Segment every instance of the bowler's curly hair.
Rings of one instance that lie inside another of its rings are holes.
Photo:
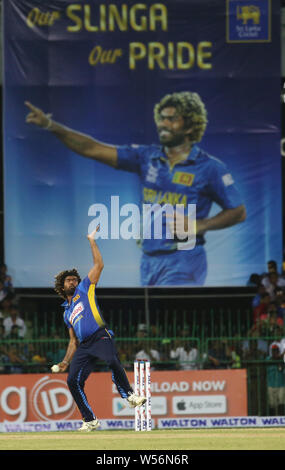
[[[175,107],[177,111],[184,119],[186,128],[192,128],[192,132],[190,136],[192,143],[200,142],[205,132],[208,121],[207,116],[207,111],[203,102],[198,94],[194,92],[185,91],[183,92],[175,92],[164,96],[159,103],[154,106],[154,119],[157,124],[161,111],[166,107]]]
[[[54,289],[59,296],[65,299],[67,298],[64,291],[64,281],[67,276],[76,276],[78,279],[78,283],[82,282],[79,274],[78,271],[74,268],[70,270],[66,270],[61,272],[55,276],[55,289]]]

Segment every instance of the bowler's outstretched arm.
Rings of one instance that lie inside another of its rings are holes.
[[[99,228],[99,224],[94,231],[90,234],[87,235],[88,240],[89,240],[92,253],[93,261],[94,264],[91,270],[89,271],[88,275],[89,281],[90,279],[91,284],[97,284],[99,280],[102,271],[104,267],[104,265],[101,253],[94,238],[100,227]]]

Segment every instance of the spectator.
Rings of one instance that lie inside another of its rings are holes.
[[[36,336],[34,331],[33,322],[31,319],[27,319],[29,320],[25,320],[26,330],[25,336],[25,340],[30,340],[35,339],[34,336]]]
[[[17,340],[21,339],[19,328],[19,325],[17,324],[13,324],[11,327],[10,331],[7,335],[6,328],[5,330],[6,338],[4,339],[11,340]]]
[[[45,357],[40,354],[34,354],[31,359],[32,365],[33,363],[33,368],[32,372],[35,373],[43,373],[48,371],[49,369],[47,365],[47,361],[46,357]]]
[[[27,359],[20,349],[16,344],[11,344],[7,349],[8,362],[7,367],[7,372],[13,374],[22,374],[24,371],[24,367],[27,361]]]
[[[19,317],[19,312],[17,307],[13,306],[10,309],[10,316],[4,319],[4,324],[7,337],[10,333],[13,325],[18,325],[19,329],[19,334],[20,338],[24,338],[26,333],[26,327],[25,323],[23,319]]]
[[[160,356],[159,352],[155,349],[151,347],[151,343],[149,339],[147,339],[148,334],[147,326],[144,324],[140,324],[138,327],[137,335],[136,335],[138,339],[137,348],[138,353],[135,353],[135,360],[144,360],[142,359],[148,360],[151,362],[156,361],[154,362],[159,362],[160,360]],[[154,369],[154,367],[151,368]]]
[[[138,325],[137,332],[136,334],[137,338],[143,338],[147,336],[148,329],[146,324],[142,323]]]
[[[282,348],[281,344],[282,340],[274,340],[269,346],[269,352],[268,357],[272,357],[273,348],[274,349],[279,351],[279,355],[278,358],[281,359],[282,359],[282,355],[281,352]]]
[[[212,347],[208,350],[206,367],[204,368],[211,369],[224,369],[228,368],[231,358],[227,353],[227,345],[225,340],[217,340],[213,342]]]
[[[23,355],[26,359],[25,370],[30,373],[41,373],[50,371],[48,361],[47,359],[40,350],[41,345],[33,341],[25,344],[23,350]]]
[[[278,269],[277,262],[275,260],[271,260],[267,262],[267,272],[265,272],[261,275],[262,279],[266,278],[272,272],[278,273]]]
[[[4,318],[10,316],[10,310],[15,304],[15,298],[14,294],[9,293],[3,300],[4,301],[0,302],[0,310],[3,315]]]
[[[8,359],[9,366],[7,369],[7,373],[24,373],[24,364],[26,366],[27,358],[23,351],[24,347],[21,340],[20,333],[20,329],[17,324],[13,324],[8,335],[5,330],[5,339],[7,340],[7,344],[6,351]]]
[[[159,352],[155,349],[149,347],[147,343],[148,342],[143,341],[141,342],[140,342],[138,347],[139,351],[135,354],[135,359],[138,360],[147,360],[151,362],[159,362],[160,360],[160,356]]]
[[[278,288],[276,291],[275,299],[277,306],[278,317],[282,319],[283,320],[283,324],[285,324],[285,293],[283,289]]]
[[[280,349],[278,343],[271,344],[270,353],[267,359],[268,363],[266,371],[267,373],[267,388],[268,396],[269,412],[270,416],[284,416],[285,412],[285,374],[284,365],[280,355]]]
[[[266,293],[267,293],[265,287],[265,286],[261,283],[257,285],[257,292],[252,301],[252,305],[253,309],[259,306],[261,301],[261,296]]]
[[[281,287],[281,288],[285,286],[285,279],[280,275],[276,272],[272,271],[273,272],[269,272],[268,276],[264,277],[262,281],[262,283],[265,287],[266,291],[270,294],[271,299],[275,299],[275,293],[276,289]]]
[[[276,340],[271,343],[269,347],[269,348],[270,353],[273,345],[278,345],[280,353],[280,357],[285,363],[285,339],[284,337],[277,341],[278,340]]]
[[[259,322],[259,331],[261,336],[278,336],[283,334],[283,320],[278,316],[278,312],[277,305],[274,301],[269,303],[267,314],[261,315]]]
[[[268,348],[267,343],[259,337],[259,333],[255,330],[254,332],[250,331],[248,336],[250,336],[248,340],[243,342],[243,348],[242,346],[243,354],[243,359],[246,361],[258,360],[262,360],[265,358]]]
[[[268,342],[261,337],[261,333],[260,322],[256,323],[247,333],[248,339],[242,342],[242,359],[248,359],[252,358],[256,350],[257,354],[256,359],[260,360],[264,359],[268,353]]]
[[[246,285],[249,286],[258,286],[260,284],[261,280],[261,276],[256,273],[252,273],[254,274],[251,274],[248,280]]]
[[[231,358],[230,367],[233,369],[237,369],[241,368],[241,355],[239,351],[233,350],[231,354]]]
[[[2,302],[8,294],[9,293],[9,289],[6,288],[2,279],[0,277],[0,302]]]
[[[161,362],[160,363],[156,365],[156,369],[161,370],[176,370],[176,364],[175,362],[171,360],[171,339],[167,338],[165,338],[161,341],[160,352],[160,358]]]
[[[0,266],[0,278],[2,281],[4,285],[4,286],[9,292],[13,291],[13,287],[11,275],[7,274],[7,266],[5,263],[1,263]]]
[[[237,339],[228,345],[228,354],[226,355],[230,356],[230,365],[229,363],[230,368],[235,369],[241,368],[242,350],[241,343],[240,345],[240,340]]]
[[[6,372],[6,365],[8,361],[7,350],[6,346],[3,341],[5,341],[5,329],[3,323],[0,323],[0,374],[2,374]]]
[[[191,336],[189,324],[185,323],[182,329],[179,334],[178,338],[174,342],[173,346],[171,349],[171,359],[178,359],[178,367],[185,370],[192,369],[199,369],[198,363],[195,367],[195,363],[199,358],[199,354],[195,344],[191,341],[190,334]],[[184,366],[181,364],[184,363]]]
[[[199,363],[198,365],[199,357],[199,353],[195,343],[191,341],[177,341],[175,345],[176,347],[170,351],[170,358],[178,360],[178,368],[184,370],[192,370],[199,369]]]
[[[258,306],[253,309],[253,324],[255,325],[262,315],[266,315],[268,312],[268,307],[271,300],[269,293],[266,292],[260,295],[260,302]]]
[[[284,363],[285,361],[285,338],[282,338],[279,342],[279,346],[282,359],[283,357]]]
[[[271,260],[267,262],[268,272],[269,273],[274,272],[278,273],[278,271],[277,262],[273,260]]]

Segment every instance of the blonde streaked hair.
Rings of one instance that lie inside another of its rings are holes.
[[[175,107],[177,111],[184,119],[186,128],[191,128],[192,130],[190,137],[193,143],[201,141],[205,132],[208,122],[207,115],[207,111],[203,102],[198,94],[194,92],[185,91],[183,92],[174,92],[174,93],[165,95],[154,107],[154,119],[156,123],[158,123],[160,114],[163,109],[167,107]]]

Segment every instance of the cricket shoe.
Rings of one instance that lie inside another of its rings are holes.
[[[146,400],[147,399],[143,396],[139,396],[134,393],[132,393],[127,399],[130,407],[133,408],[139,406],[139,407],[145,404]]]
[[[95,420],[87,422],[83,422],[83,425],[77,430],[81,431],[85,431],[88,432],[96,430],[100,425],[100,423],[96,418]]]

